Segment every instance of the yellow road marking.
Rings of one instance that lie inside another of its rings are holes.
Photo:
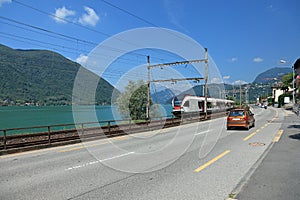
[[[193,171],[195,172],[199,172],[201,171],[215,162],[223,157],[229,153],[230,153],[230,150],[227,150],[225,151],[216,157],[206,163],[198,168]]]
[[[281,130],[279,130],[273,140],[273,142],[278,142],[280,139],[283,133],[283,132],[282,128]]]
[[[243,139],[243,141],[247,141],[248,140],[260,131],[262,129],[259,129],[257,130]]]
[[[129,138],[128,136],[119,136],[111,139],[115,140],[125,140]]]
[[[85,148],[85,146],[78,146],[80,147],[68,148],[70,149],[59,150],[58,152],[62,153],[71,151],[78,150]]]
[[[270,121],[270,122],[267,123],[262,126],[254,132],[243,139],[243,141],[247,141],[248,140],[255,135],[260,131],[262,130],[260,129],[263,129],[267,127],[267,126],[271,124],[271,122],[273,122],[275,119],[276,118],[278,117],[278,112],[276,109],[276,114],[275,115]]]

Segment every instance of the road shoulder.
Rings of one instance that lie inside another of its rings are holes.
[[[300,199],[300,175],[299,171],[300,161],[300,118],[291,112],[285,110],[285,118],[282,124],[282,133],[278,132],[273,141],[269,147],[259,160],[252,168],[238,186],[239,190],[237,189],[233,191],[232,196],[236,199],[242,200],[255,199],[262,199],[266,200],[270,199]],[[233,193],[238,192],[238,195]]]

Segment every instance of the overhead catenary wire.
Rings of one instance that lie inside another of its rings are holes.
[[[53,14],[34,7],[32,6],[16,0],[13,0],[11,1],[20,5],[36,11],[49,16],[55,18],[59,19],[67,23],[69,23],[77,26],[90,31],[103,35],[107,37],[111,37],[112,35],[109,34],[83,25],[77,22],[76,22],[59,17]],[[165,31],[171,35],[172,35],[187,42],[191,42],[192,41],[185,39],[187,38],[182,37],[179,35],[173,33],[166,29],[164,29],[157,25],[127,10],[113,4],[107,1],[103,0],[100,0],[104,3],[127,14],[147,24],[161,29],[161,30]],[[130,43],[132,45],[136,45],[131,42],[115,37],[117,39],[121,41],[126,43]],[[148,55],[142,55],[146,57]]]
[[[82,40],[82,39],[67,35],[56,32],[43,28],[26,23],[18,21],[17,20],[1,16],[0,15],[0,19],[10,22],[10,24],[2,21],[0,21],[0,23],[4,23],[8,25],[13,26],[17,28],[29,31],[34,31],[35,32],[39,34],[45,34],[48,36],[60,39],[66,39],[69,41],[77,42],[76,43],[77,45],[79,41],[81,45],[82,44],[86,44],[89,46],[94,47],[98,45],[97,43],[90,41],[86,40]],[[121,53],[126,51],[122,49],[108,46],[106,45],[101,45],[101,47],[107,50]],[[146,56],[147,55],[135,52],[130,52],[128,53],[133,55],[145,58]],[[154,56],[153,58],[162,60],[162,58],[159,58]],[[44,47],[45,49],[45,46],[38,45],[41,47]],[[67,52],[68,53],[66,50],[63,50],[63,52]],[[18,26],[14,24],[22,25],[20,26]],[[29,27],[27,28],[23,28],[25,27]],[[59,49],[55,49],[53,50],[57,50]],[[23,26],[25,26],[24,27],[20,27]],[[171,56],[175,57],[172,55],[171,55]],[[30,28],[32,29],[27,29]],[[33,30],[38,30],[36,31]],[[71,53],[74,54],[76,53]]]
[[[46,33],[49,37],[51,35],[56,37],[57,36],[68,39],[68,40],[76,42],[77,45],[80,43],[86,44],[90,46],[97,45],[97,43],[85,40],[68,35],[63,34],[59,33],[43,28],[29,24],[5,17],[0,16],[1,19],[4,20],[21,25],[26,27]],[[64,19],[47,12],[24,3],[16,0],[11,0],[15,3],[28,8],[49,16],[58,18],[59,19],[71,24],[78,26],[87,30],[95,32],[107,37],[111,37],[112,36],[108,34],[94,29],[69,20]],[[101,1],[120,10],[121,11],[126,13],[137,19],[138,19],[152,26],[154,26],[160,28],[160,27],[153,23],[126,10],[106,1]],[[71,49],[60,46],[61,50],[60,51],[62,51],[70,53],[75,54],[79,52],[86,52],[78,47],[75,49],[73,48],[74,52],[70,51],[66,51],[66,49],[72,50]],[[102,46],[108,50],[121,52],[125,52],[126,51],[118,48],[107,46]],[[144,57],[144,58],[148,55],[138,53],[136,52],[130,52],[130,54],[132,54],[136,56]],[[179,59],[176,55],[170,54],[168,56]],[[165,58],[155,58],[153,55],[152,58],[163,60],[165,60]],[[59,47],[59,45],[53,44],[47,44],[49,45]],[[125,73],[120,71],[118,75],[121,75],[121,73]],[[124,62],[122,63],[131,64],[128,62]],[[56,48],[53,50],[58,50],[58,52],[60,50]],[[108,57],[108,55],[102,55],[104,56]],[[125,59],[123,58],[117,58],[120,59]],[[181,38],[185,40],[187,39],[183,38]],[[42,46],[44,45],[40,45],[38,46]],[[120,60],[117,62],[121,62]],[[112,73],[114,72],[110,72],[108,73]],[[127,41],[122,41],[125,42]]]
[[[66,22],[88,30],[102,35],[108,37],[112,36],[108,34],[88,27],[72,21],[70,20],[68,20],[64,18],[59,17],[51,13],[49,13],[40,9],[34,7],[29,5],[16,0],[12,0],[12,2],[13,2],[20,5],[24,7],[26,7],[41,13],[49,16],[55,18],[59,19]]]

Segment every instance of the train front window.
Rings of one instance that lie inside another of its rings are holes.
[[[179,101],[174,101],[174,106],[181,106],[181,103],[183,102]]]
[[[183,106],[185,107],[189,107],[189,101],[186,101]]]

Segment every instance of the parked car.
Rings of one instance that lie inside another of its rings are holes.
[[[242,127],[247,129],[248,131],[250,128],[255,126],[255,120],[254,115],[250,110],[246,109],[234,109],[229,112],[227,119],[227,130],[228,130],[234,127]]]

